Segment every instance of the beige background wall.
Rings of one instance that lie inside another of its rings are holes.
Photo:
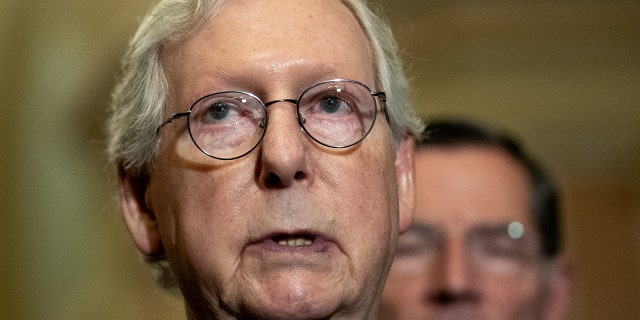
[[[566,214],[567,250],[575,263],[576,279],[574,308],[571,319],[638,319],[640,295],[640,89],[640,3],[636,1],[541,1],[525,0],[461,1],[383,0],[415,85],[415,103],[422,116],[458,115],[490,121],[513,131],[556,174],[563,190],[563,207]],[[137,22],[153,1],[0,0],[0,242],[0,319],[175,319],[183,317],[180,302],[155,287],[128,238],[115,199],[113,171],[105,162],[102,128],[109,93],[118,70],[118,59]]]

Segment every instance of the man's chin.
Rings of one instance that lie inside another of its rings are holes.
[[[320,319],[327,318],[339,311],[340,302],[336,297],[338,296],[335,291],[328,290],[327,288],[311,287],[306,287],[302,285],[298,287],[281,288],[274,288],[265,295],[257,296],[262,300],[250,305],[246,305],[249,318],[283,319],[295,320],[298,319]]]

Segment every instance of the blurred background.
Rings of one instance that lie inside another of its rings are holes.
[[[637,319],[640,312],[640,72],[640,2],[633,0],[554,1],[532,0],[503,0],[469,1],[379,0],[393,27],[414,87],[414,101],[419,114],[429,117],[458,116],[490,122],[507,129],[523,140],[529,150],[554,172],[562,188],[566,250],[575,264],[575,292],[571,319]],[[181,301],[157,288],[133,246],[121,218],[116,196],[115,171],[105,160],[103,127],[110,92],[119,70],[119,60],[141,17],[155,0],[79,1],[0,0],[0,86],[2,111],[0,121],[0,319],[184,319]]]

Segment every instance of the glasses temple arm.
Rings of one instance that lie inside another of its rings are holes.
[[[386,93],[383,91],[379,91],[381,92],[371,92],[371,95],[374,97],[379,97],[383,100],[381,101],[386,103]]]
[[[170,123],[174,120],[190,115],[191,111],[186,111],[188,112],[176,113],[174,114],[169,117],[160,124],[157,129],[156,132],[157,133],[165,126]]]

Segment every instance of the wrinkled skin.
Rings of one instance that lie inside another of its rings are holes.
[[[407,138],[395,147],[388,124],[380,111],[372,131],[360,144],[345,150],[329,149],[313,142],[297,124],[295,105],[284,101],[269,106],[269,124],[261,144],[245,157],[229,161],[212,159],[200,152],[191,141],[184,120],[177,120],[163,128],[160,150],[147,187],[125,172],[120,175],[121,194],[126,222],[138,248],[146,255],[166,254],[185,298],[188,317],[194,319],[268,318],[273,319],[373,319],[392,256],[397,235],[409,226],[413,209],[413,139]],[[264,101],[298,97],[302,90],[320,81],[336,78],[359,80],[376,90],[376,77],[367,39],[349,10],[338,1],[257,0],[229,2],[200,30],[178,46],[170,47],[162,60],[169,81],[170,97],[163,116],[185,111],[198,97],[224,90],[241,90],[254,93]],[[282,245],[277,241],[282,238],[311,240],[313,243],[300,246]]]

